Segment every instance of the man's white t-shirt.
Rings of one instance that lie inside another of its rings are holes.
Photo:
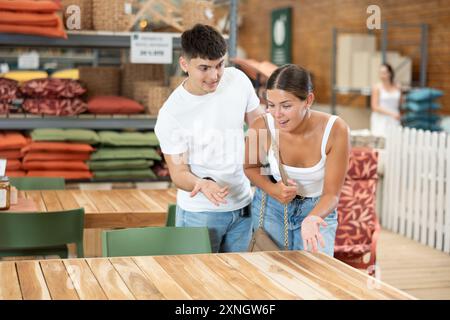
[[[223,75],[215,92],[200,96],[191,94],[181,85],[177,87],[164,104],[159,112],[155,129],[163,153],[171,155],[181,154],[187,152],[189,165],[192,173],[200,178],[211,177],[221,186],[228,185],[229,193],[226,199],[227,203],[216,206],[212,203],[200,192],[194,197],[190,198],[190,193],[179,189],[177,195],[177,203],[182,209],[193,212],[212,211],[217,211],[221,212],[241,209],[251,202],[251,192],[250,183],[243,172],[244,152],[244,133],[243,129],[245,114],[254,110],[259,106],[259,100],[250,81],[245,74],[236,68],[225,68]]]

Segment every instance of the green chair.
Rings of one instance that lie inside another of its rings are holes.
[[[169,204],[168,209],[168,213],[166,223],[166,227],[175,227],[176,225],[176,205],[174,204]]]
[[[0,257],[19,256],[57,255],[63,258],[67,258],[68,254],[67,243],[75,243],[77,247],[77,257],[84,257],[83,246],[84,216],[84,208],[77,209],[44,213],[32,212],[0,213]]]
[[[65,181],[63,177],[11,177],[10,179],[11,185],[15,186],[19,190],[65,190]]]
[[[131,256],[158,255],[173,255],[184,254],[211,253],[211,246],[207,227],[146,227],[144,228],[135,228],[116,230],[103,231],[102,236],[102,253],[104,257]]]

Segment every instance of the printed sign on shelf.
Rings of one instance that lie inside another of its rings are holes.
[[[142,33],[131,33],[131,57],[130,59],[132,63],[164,64],[171,64],[173,60],[173,35],[169,33]]]

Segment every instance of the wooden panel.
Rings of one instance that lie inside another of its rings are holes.
[[[60,202],[55,191],[44,191],[46,192],[41,192],[41,195],[44,202],[48,211],[60,211],[64,210],[63,207]]]
[[[50,294],[47,288],[46,282],[43,275],[38,261],[21,261],[16,263],[17,271],[21,289],[23,298],[25,300],[50,300],[51,298]]]
[[[21,300],[22,296],[19,284],[18,275],[17,277],[16,267],[14,262],[0,262],[0,300]]]
[[[150,257],[134,257],[133,260],[152,282],[160,293],[167,299],[174,300],[191,300],[192,298],[170,275],[154,258]],[[169,268],[170,271],[174,269]]]
[[[117,272],[112,265],[107,259],[86,259],[87,262],[96,278],[106,294],[109,300],[134,300],[135,298],[126,285],[119,274]]]
[[[72,282],[62,261],[48,260],[44,260],[40,262],[47,286],[51,296],[52,300],[78,300],[79,298]]]
[[[87,195],[81,190],[71,190],[70,192],[79,206],[84,208],[86,213],[98,213],[98,210]]]
[[[286,269],[273,259],[269,259],[262,253],[258,254],[244,254],[243,257],[257,268],[263,271],[268,276],[304,299],[335,299],[335,297],[326,290],[319,287],[307,279],[296,273]],[[301,279],[301,281],[296,281],[296,279]]]
[[[97,191],[93,190],[88,193],[86,193],[86,195],[95,206],[98,210],[98,212],[103,213],[118,212],[110,202],[110,198],[107,193],[101,191]]]
[[[226,262],[231,266],[236,269],[241,271],[246,277],[251,279],[255,284],[262,287],[267,291],[271,293],[269,294],[277,299],[298,299],[296,300],[302,299],[300,295],[297,295],[286,287],[271,278],[266,276],[262,271],[256,268],[245,259],[239,255],[219,255],[219,258]]]
[[[41,196],[41,192],[39,191],[26,191],[27,197],[28,199],[32,199],[35,203],[37,207],[38,211],[44,211],[42,212],[48,211],[44,202]]]
[[[164,299],[163,295],[161,294],[150,279],[146,275],[136,264],[132,258],[111,258],[110,261],[121,277],[136,299],[143,300],[159,300]]]
[[[67,260],[62,260],[66,268],[74,286],[81,300],[103,300],[107,299],[107,298],[102,288],[88,265],[85,260],[79,259],[72,260],[71,258]]]
[[[55,191],[58,198],[63,207],[64,210],[67,210],[80,208],[79,204],[77,203],[75,199],[71,193],[65,190],[57,190],[59,191]]]

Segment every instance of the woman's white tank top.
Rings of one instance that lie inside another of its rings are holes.
[[[285,171],[289,178],[295,181],[298,187],[297,194],[306,197],[316,197],[322,195],[324,178],[325,178],[326,148],[327,142],[333,125],[338,116],[330,116],[327,123],[322,139],[321,148],[321,159],[317,164],[311,167],[302,168],[283,165]],[[280,181],[281,177],[277,160],[271,147],[268,153],[268,161],[270,166],[270,170],[272,175],[276,181]],[[272,139],[275,137],[275,127],[274,118],[268,112],[267,116],[268,124]]]

